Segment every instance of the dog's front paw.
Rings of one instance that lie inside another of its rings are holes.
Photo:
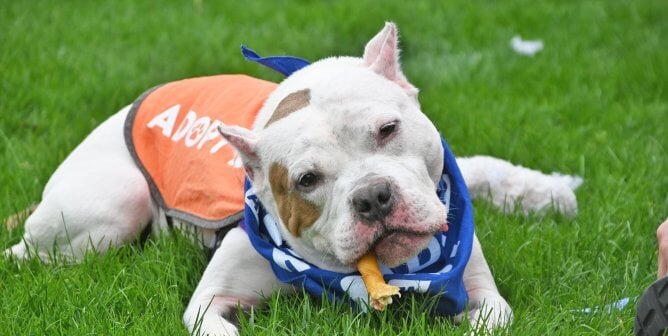
[[[237,326],[223,316],[229,316],[233,308],[225,305],[221,304],[221,300],[214,299],[202,305],[198,306],[192,305],[187,308],[183,318],[183,322],[190,332],[191,335],[204,336],[237,336],[239,333]]]
[[[490,334],[494,329],[507,327],[512,322],[513,316],[512,310],[504,298],[497,293],[490,292],[479,296],[478,298],[470,302],[469,309],[467,316],[473,330],[472,334],[479,335],[483,335]]]
[[[3,257],[6,259],[12,259],[18,261],[24,261],[29,259],[35,255],[39,256],[43,261],[47,262],[49,261],[48,256],[45,252],[41,251],[35,251],[35,249],[30,249],[25,242],[20,242],[10,248],[3,251]]]
[[[238,336],[239,334],[238,328],[232,323],[219,316],[210,316],[205,315],[200,324],[195,326],[191,334],[201,336]]]

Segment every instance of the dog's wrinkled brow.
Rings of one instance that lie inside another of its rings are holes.
[[[292,113],[305,107],[309,105],[310,101],[310,89],[303,89],[292,93],[286,96],[278,105],[271,117],[266,124],[265,128],[271,124],[287,116]]]

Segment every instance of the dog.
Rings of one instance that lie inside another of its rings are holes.
[[[331,57],[303,67],[277,85],[250,80],[250,100],[257,115],[237,124],[196,115],[197,109],[191,108],[193,115],[179,116],[181,105],[168,106],[157,116],[129,125],[127,120],[140,118],[142,106],[154,104],[151,97],[158,94],[178,100],[182,89],[175,87],[157,88],[103,122],[65,159],[46,184],[41,201],[26,220],[23,241],[4,251],[19,260],[35,255],[48,261],[48,248],[55,246],[62,255],[75,261],[94,248],[97,252],[136,240],[147,229],[157,232],[178,228],[194,232],[204,245],[216,249],[182,317],[188,331],[214,335],[237,335],[237,328],[233,322],[238,306],[248,310],[273,292],[292,293],[311,282],[285,280],[285,271],[295,272],[307,269],[336,274],[354,274],[356,260],[373,249],[387,277],[402,267],[412,271],[411,260],[424,251],[441,255],[432,245],[438,236],[447,241],[456,230],[461,236],[448,252],[463,264],[441,268],[444,274],[460,267],[459,280],[449,280],[451,284],[464,284],[452,312],[459,321],[467,316],[474,328],[487,330],[508,325],[513,316],[510,306],[500,294],[471,225],[458,227],[448,205],[457,192],[466,201],[466,188],[457,191],[457,179],[463,178],[473,198],[490,198],[494,204],[509,212],[516,206],[527,212],[550,208],[571,215],[578,209],[574,191],[581,182],[580,178],[559,174],[547,175],[494,158],[479,156],[452,160],[448,180],[444,179],[449,153],[436,128],[419,108],[418,91],[404,75],[399,64],[398,32],[394,23],[389,23],[367,43],[362,57]],[[181,161],[177,152],[175,174],[195,176],[195,192],[171,194],[163,188],[173,180],[150,174],[148,166],[163,167],[158,155],[145,152],[161,141],[200,151],[206,158],[195,163]],[[211,178],[232,173],[235,185],[245,184],[245,191],[207,181]],[[220,149],[229,151],[222,161],[226,171],[204,167]],[[154,130],[154,137],[141,146],[132,131],[142,127]],[[181,210],[185,207],[200,207],[207,215],[193,217]],[[242,217],[265,222],[260,230],[254,223],[234,226]],[[343,290],[360,289],[353,275]],[[272,241],[289,248],[261,250]],[[204,206],[189,204],[194,198],[204,197]],[[214,191],[201,192],[200,185],[213,184]],[[423,283],[398,287],[418,291]],[[232,208],[217,209],[221,203],[233,204]],[[212,86],[205,82],[193,92]],[[363,286],[357,299],[365,300]]]

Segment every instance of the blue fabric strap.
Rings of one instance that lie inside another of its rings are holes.
[[[244,58],[250,61],[256,62],[272,69],[282,74],[286,77],[306,66],[310,64],[310,62],[298,57],[290,56],[272,56],[262,57],[252,50],[243,45],[240,47]]]

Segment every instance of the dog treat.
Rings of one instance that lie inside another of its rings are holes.
[[[400,297],[399,287],[388,285],[384,280],[378,264],[375,252],[371,251],[360,258],[357,262],[357,267],[362,276],[365,285],[371,299],[371,304],[373,308],[380,311],[384,310],[386,306],[392,303],[392,296],[396,295]]]

